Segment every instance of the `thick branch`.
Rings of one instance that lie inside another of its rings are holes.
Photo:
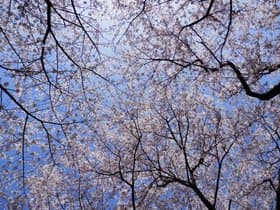
[[[242,85],[247,95],[257,98],[261,100],[269,100],[276,96],[280,94],[280,82],[273,87],[271,89],[264,93],[260,93],[252,91],[242,74],[236,66],[235,64],[229,61],[225,62],[227,63],[221,64],[221,67],[230,66],[233,70],[237,76],[237,77]]]
[[[182,27],[179,33],[179,35],[180,35],[182,31],[186,28],[190,27],[202,21],[207,18],[210,14],[210,12],[212,8],[214,1],[215,0],[211,0],[208,7],[206,12],[205,15],[198,19]]]

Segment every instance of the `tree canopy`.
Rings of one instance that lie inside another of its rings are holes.
[[[280,9],[280,2],[273,0],[244,1],[190,0],[113,0],[109,1],[87,0],[82,1],[72,0],[2,0],[0,7],[0,193],[0,206],[4,209],[214,209],[280,209]]]

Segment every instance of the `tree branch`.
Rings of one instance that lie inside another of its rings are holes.
[[[280,82],[273,87],[271,89],[264,93],[260,93],[252,91],[242,74],[236,66],[235,64],[230,61],[227,61],[227,62],[220,65],[221,68],[227,66],[231,67],[237,76],[237,77],[242,85],[247,95],[257,98],[261,100],[269,100],[276,96],[280,94]]]

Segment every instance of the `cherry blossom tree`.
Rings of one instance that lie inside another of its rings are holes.
[[[63,184],[58,183],[65,174],[74,175],[78,169],[75,146],[80,140],[80,130],[86,130],[86,124],[95,121],[95,115],[102,100],[101,92],[95,91],[103,89],[105,82],[110,83],[108,79],[98,73],[102,68],[102,55],[99,50],[99,37],[101,33],[97,22],[95,18],[102,13],[100,2],[52,1],[41,1],[2,1],[1,6],[1,24],[0,28],[1,44],[1,54],[0,58],[1,76],[1,156],[3,160],[1,164],[1,191],[6,195],[1,205],[13,205],[43,208],[50,203],[57,205],[57,201],[53,203],[49,199],[54,196],[63,203],[61,196],[72,205],[76,205],[71,197],[63,195],[64,189],[59,192],[53,191]],[[48,184],[49,192],[43,192],[37,200],[32,194],[39,190],[43,190],[42,185]],[[49,185],[45,180],[49,178],[55,182]],[[73,181],[79,180],[76,175]],[[95,104],[94,108],[91,104]]]
[[[120,1],[116,3],[124,29],[122,36],[118,36],[118,41],[129,46],[123,52],[133,65],[142,73],[152,76],[157,73],[161,75],[161,82],[165,81],[169,82],[175,79],[181,74],[206,74],[210,81],[214,74],[222,77],[217,81],[221,83],[221,78],[226,78],[224,85],[232,87],[224,93],[228,95],[234,94],[242,89],[247,95],[262,100],[268,100],[278,95],[280,91],[279,81],[274,81],[275,85],[262,82],[265,76],[278,73],[279,67],[279,4],[274,1],[240,1],[234,2],[230,0],[226,1],[210,1]],[[151,70],[147,71],[145,66],[149,66]],[[133,67],[128,71],[135,71]],[[125,11],[129,11],[126,16]]]
[[[279,10],[280,6],[277,1],[217,1],[213,0],[201,1],[147,1],[96,1],[56,0],[33,1],[4,0],[1,5],[0,46],[0,206],[7,209],[207,209],[280,209],[280,94]]]
[[[215,105],[215,101],[197,92],[193,95],[186,94],[175,87],[170,91],[170,87],[157,88],[148,105],[146,99],[140,103],[138,98],[122,105],[121,112],[114,110],[111,115],[118,116],[117,121],[110,121],[104,130],[111,130],[105,138],[99,150],[106,150],[100,157],[104,162],[93,164],[93,168],[98,174],[110,177],[114,177],[121,187],[124,194],[122,198],[124,205],[142,209],[153,208],[182,208],[187,207],[197,209],[228,209],[258,208],[263,209],[272,208],[276,205],[279,170],[279,138],[277,129],[273,128],[278,122],[265,108],[268,104],[255,105],[253,101],[250,107],[246,104],[241,104],[237,110],[230,110],[226,107]],[[279,115],[279,109],[272,110],[273,115]],[[269,119],[269,123],[264,119]]]

